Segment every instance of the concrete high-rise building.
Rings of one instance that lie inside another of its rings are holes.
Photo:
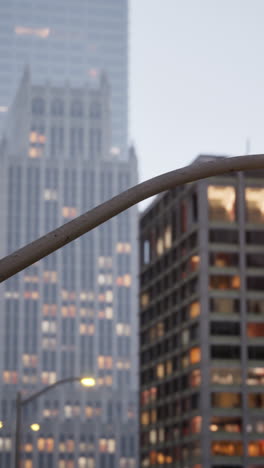
[[[248,171],[215,177],[178,187],[159,196],[143,214],[140,221],[141,266],[140,279],[140,295],[141,303],[140,322],[141,458],[140,467],[163,466],[185,468],[263,468],[264,452],[264,202],[264,171]],[[202,163],[214,157],[201,156],[194,163]]]
[[[89,80],[96,81],[101,70],[107,74],[111,89],[112,127],[112,152],[125,158],[127,154],[128,114],[128,0],[73,0],[1,0],[0,5],[0,130],[3,126],[3,121],[5,113],[12,102],[25,66],[30,66],[34,83],[42,84],[48,79],[53,83],[62,87],[67,80],[74,86],[82,86]]]
[[[3,468],[11,466],[13,446],[16,392],[20,389],[25,396],[62,378],[92,374],[96,380],[96,388],[87,390],[73,383],[58,387],[27,406],[23,411],[22,446],[25,467],[64,468],[136,468],[137,447],[137,208],[132,208],[5,282],[0,288],[0,400],[0,418],[4,426],[0,433],[0,464]],[[7,120],[7,131],[0,150],[0,208],[2,224],[0,235],[0,253],[1,257],[106,200],[137,182],[137,162],[133,149],[125,161],[109,154],[110,128],[109,86],[104,75],[99,79],[98,87],[55,87],[48,83],[44,85],[31,85],[30,72],[26,71]],[[40,431],[34,435],[29,428],[32,422],[40,423]]]

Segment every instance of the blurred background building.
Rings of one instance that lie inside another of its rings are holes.
[[[0,5],[0,133],[4,123],[4,117],[13,99],[23,72],[25,65],[29,65],[32,73],[34,83],[43,83],[49,78],[55,85],[63,85],[67,80],[74,86],[81,86],[89,80],[93,82],[98,80],[100,71],[104,70],[108,76],[111,89],[112,133],[111,151],[115,154],[127,158],[128,120],[128,0],[77,0],[73,2],[68,0],[1,0]]]
[[[254,171],[216,177],[179,187],[158,197],[142,215],[140,223],[140,247],[141,251],[140,294],[141,303],[140,324],[141,455],[141,467],[152,467],[157,466],[199,468],[263,468],[264,452],[264,344],[264,171]],[[194,161],[202,163],[214,158],[203,156]]]
[[[22,449],[25,467],[96,468],[136,468],[137,445],[137,209],[134,207],[62,249],[31,266],[1,285],[0,344],[0,420],[4,423],[0,435],[0,465],[7,468],[12,465],[16,391],[20,389],[25,396],[62,378],[91,374],[97,381],[95,389],[84,389],[78,384],[68,384],[52,391],[28,405],[23,414]],[[133,148],[123,160],[111,153],[111,104],[109,84],[105,75],[101,74],[96,85],[79,87],[67,85],[55,86],[48,82],[44,85],[32,85],[29,70],[26,70],[7,119],[5,135],[1,142],[0,208],[2,224],[0,235],[0,253],[1,257],[117,194],[137,182],[137,162]],[[40,431],[35,434],[28,429],[32,422],[40,423]]]

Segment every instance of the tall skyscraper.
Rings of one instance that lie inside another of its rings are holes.
[[[43,84],[47,78],[61,87],[67,81],[76,86],[82,86],[89,78],[92,82],[97,79],[102,70],[107,74],[111,89],[112,127],[112,153],[121,154],[124,159],[127,155],[128,99],[128,0],[1,0],[0,5],[0,130],[3,125],[3,118],[13,99],[25,66],[30,66],[34,83]]]
[[[142,215],[140,223],[141,261],[140,283],[141,311],[140,315],[141,397],[141,467],[163,466],[184,468],[263,468],[264,451],[264,278],[264,171],[249,171],[211,178],[176,188],[158,197]],[[198,159],[199,164],[215,158],[203,156]]]
[[[68,384],[55,389],[26,407],[23,413],[22,445],[25,467],[64,468],[134,468],[136,464],[137,426],[137,231],[137,209],[132,208],[5,282],[0,289],[0,361],[1,389],[0,420],[5,424],[0,433],[0,464],[2,468],[11,466],[14,430],[14,404],[17,390],[21,389],[25,396],[62,378],[92,374],[96,380],[96,389],[81,389],[79,384]],[[1,145],[0,206],[2,224],[0,243],[1,257],[93,207],[137,182],[137,162],[133,149],[125,161],[109,154],[110,128],[110,91],[106,77],[102,74],[97,87],[56,87],[48,83],[36,86],[31,84],[29,71],[26,71],[8,118],[6,135]],[[35,435],[28,429],[32,422],[40,423],[40,431]]]

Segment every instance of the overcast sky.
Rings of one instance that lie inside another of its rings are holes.
[[[201,153],[236,155],[245,154],[247,137],[251,140],[250,153],[260,153],[264,151],[264,0],[130,0],[130,133],[139,155],[140,180],[144,180],[158,174],[187,164]]]

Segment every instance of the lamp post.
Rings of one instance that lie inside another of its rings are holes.
[[[59,380],[53,384],[47,386],[24,399],[23,399],[20,391],[17,392],[16,403],[16,415],[15,438],[15,468],[19,468],[20,464],[20,455],[21,435],[21,431],[22,409],[23,407],[43,394],[56,387],[63,384],[76,381],[80,382],[83,386],[90,387],[95,386],[95,379],[91,377],[70,377],[63,379]],[[38,430],[39,428],[31,429],[34,430]]]

